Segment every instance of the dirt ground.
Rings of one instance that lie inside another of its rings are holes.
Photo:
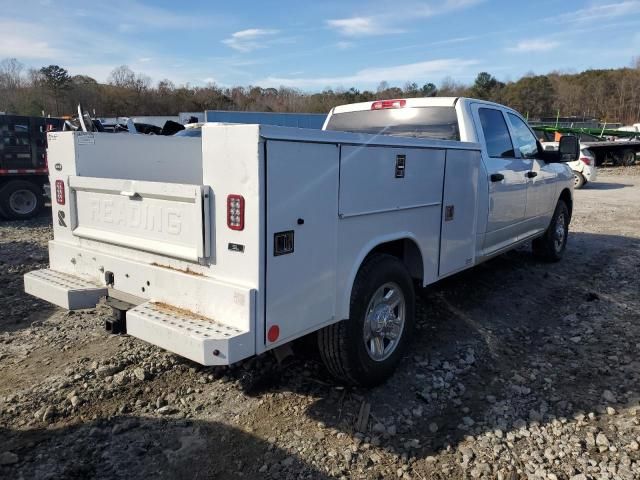
[[[524,247],[422,291],[418,309],[418,329],[409,354],[394,377],[383,386],[367,391],[340,387],[327,376],[308,342],[298,345],[298,355],[279,367],[269,354],[230,368],[204,368],[127,336],[108,336],[104,330],[108,307],[69,314],[23,293],[22,274],[46,266],[50,216],[27,222],[0,222],[0,479],[162,478],[193,479],[263,478],[542,479],[639,479],[640,467],[640,167],[601,170],[599,181],[575,193],[574,215],[565,259],[556,264],[539,263]]]

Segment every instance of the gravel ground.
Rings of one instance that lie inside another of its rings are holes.
[[[0,222],[0,382],[0,479],[162,478],[257,478],[546,479],[640,479],[640,302],[640,168],[634,168],[601,170],[599,181],[576,192],[574,215],[566,258],[552,265],[537,262],[524,247],[422,291],[418,307],[418,328],[411,352],[389,383],[369,391],[344,388],[332,382],[305,341],[300,342],[298,354],[280,367],[268,354],[229,368],[204,368],[130,337],[106,335],[103,326],[110,310],[104,306],[70,314],[22,293],[22,274],[47,265],[46,241],[52,236],[47,216],[30,222]]]

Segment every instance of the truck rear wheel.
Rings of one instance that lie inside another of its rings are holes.
[[[550,223],[543,236],[534,239],[532,245],[534,255],[546,261],[556,262],[561,259],[565,250],[568,236],[568,229],[570,217],[568,207],[563,200],[559,200]]]
[[[635,164],[636,160],[636,155],[634,150],[625,150],[623,153],[621,163],[624,166],[630,166]]]
[[[318,332],[318,340],[321,356],[330,373],[338,379],[349,384],[369,387],[382,383],[392,374],[405,351],[413,330],[415,310],[415,294],[412,280],[404,264],[395,257],[384,254],[375,254],[366,261],[356,276],[351,296],[350,311],[350,318],[324,328]]]
[[[42,189],[37,185],[31,182],[23,180],[12,180],[0,188],[0,209],[3,215],[9,219],[19,220],[31,218],[38,214],[44,205],[44,201]]]

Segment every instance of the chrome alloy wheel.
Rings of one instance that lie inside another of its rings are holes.
[[[565,240],[566,233],[565,216],[563,212],[557,217],[554,229],[554,247],[557,252],[561,252],[563,248]]]
[[[371,359],[378,362],[383,361],[393,354],[398,345],[404,329],[406,314],[406,302],[403,292],[396,283],[388,282],[378,288],[372,297],[368,305],[365,316],[363,332],[363,338],[367,352]]]

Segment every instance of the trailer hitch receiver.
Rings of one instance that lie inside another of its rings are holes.
[[[115,334],[126,334],[126,314],[128,310],[134,307],[134,305],[128,303],[111,297],[106,297],[106,304],[112,308],[112,313],[111,318],[107,319],[105,323],[105,328],[108,333]]]

